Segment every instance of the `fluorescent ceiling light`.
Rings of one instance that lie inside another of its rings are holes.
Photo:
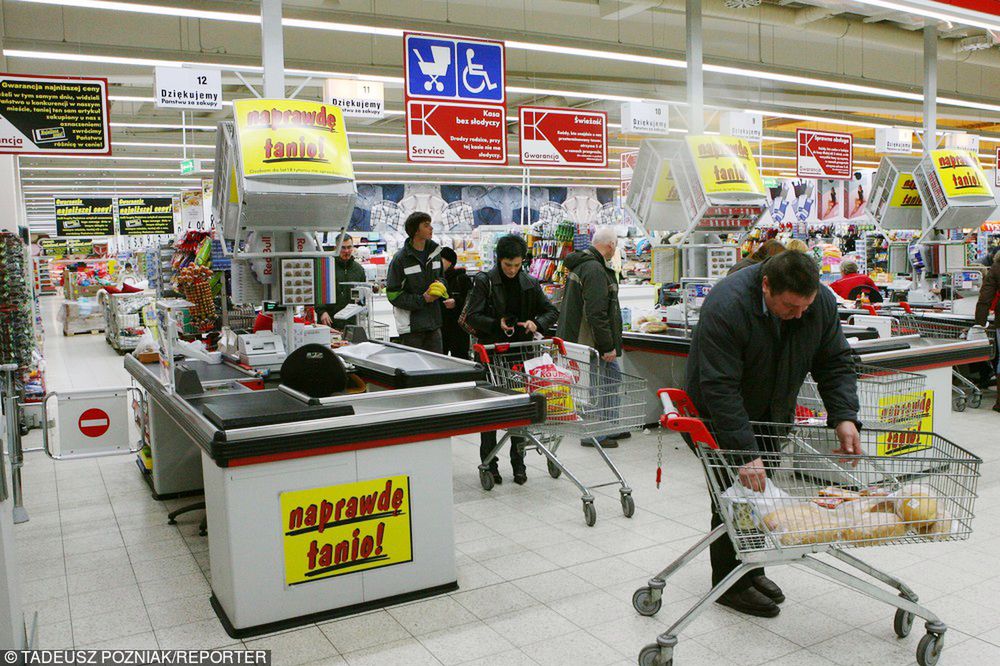
[[[113,147],[155,147],[184,149],[185,144],[162,142],[164,143],[150,142],[131,142],[112,140]],[[215,150],[216,146],[213,144],[187,144],[185,148],[194,149]]]
[[[185,178],[169,176],[149,177],[117,177],[113,176],[105,177],[74,177],[52,176],[48,177],[28,176],[22,182],[51,181],[90,182],[108,181],[115,182],[154,182],[201,183],[201,178]]]
[[[142,123],[122,122],[112,121],[110,124],[112,128],[131,128],[154,129],[183,129],[197,131],[216,131],[216,125],[197,125],[150,123]]]
[[[161,173],[178,174],[178,169],[174,168],[140,168],[118,167],[57,167],[35,166],[23,166],[19,168],[21,172],[42,171],[58,171],[81,172],[123,172],[146,173]],[[208,170],[203,170],[207,173],[213,173]]]
[[[97,159],[106,160],[137,161],[170,162],[181,162],[184,158],[176,157],[168,157],[140,156],[100,155],[91,156],[79,155],[22,155],[19,159],[26,160],[48,160],[52,159],[87,160],[93,160]],[[203,163],[210,162],[214,162],[215,158],[200,158]]]

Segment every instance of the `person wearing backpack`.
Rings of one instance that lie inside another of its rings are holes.
[[[532,341],[535,335],[547,335],[558,321],[559,312],[543,292],[539,282],[522,269],[527,252],[527,245],[521,237],[507,234],[496,242],[496,264],[490,271],[477,274],[459,321],[476,339],[476,343],[484,345]],[[522,485],[527,481],[522,437],[511,437],[510,457],[515,483]],[[480,456],[483,462],[497,445],[497,432],[481,432]],[[489,462],[491,474],[496,485],[502,483],[495,455]]]
[[[442,247],[440,255],[444,270],[443,277],[452,303],[445,302],[445,306],[442,312],[442,337],[444,354],[468,360],[470,351],[470,333],[460,325],[459,319],[464,310],[465,303],[472,286],[472,282],[465,269],[457,266],[457,253],[451,247]]]

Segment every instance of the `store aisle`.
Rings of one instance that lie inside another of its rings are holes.
[[[707,557],[686,568],[668,585],[663,611],[655,618],[638,617],[629,603],[633,591],[706,530],[708,503],[700,466],[676,436],[664,436],[665,487],[654,489],[656,434],[628,439],[613,455],[635,488],[636,516],[623,519],[614,489],[603,489],[597,501],[598,523],[591,529],[584,526],[578,497],[568,482],[549,478],[540,456],[528,455],[529,483],[521,488],[511,483],[506,461],[500,464],[506,482],[488,494],[480,488],[476,468],[477,441],[464,440],[453,447],[456,534],[460,590],[449,595],[241,642],[228,638],[209,605],[208,540],[197,535],[200,512],[184,515],[176,528],[166,524],[166,513],[186,500],[162,503],[152,500],[132,457],[57,463],[31,453],[24,472],[25,494],[31,521],[16,528],[27,611],[39,613],[41,647],[207,648],[240,645],[274,650],[274,664],[310,663],[391,666],[398,664],[572,665],[634,664],[638,651],[709,588]],[[770,664],[792,666],[869,663],[892,666],[912,664],[921,629],[919,622],[908,640],[894,638],[891,609],[805,571],[786,567],[771,572],[789,596],[778,619],[750,621],[717,606],[710,609],[681,637],[676,663],[701,666]],[[1000,663],[1000,451],[996,438],[1000,416],[982,408],[957,418],[957,441],[985,458],[975,536],[968,542],[867,549],[858,555],[903,577],[951,627],[941,664],[970,665]],[[98,335],[63,338],[53,317],[59,297],[45,299],[50,390],[124,383],[122,359]],[[593,451],[568,441],[562,452],[586,480],[604,479],[607,471]],[[36,445],[39,431],[31,432],[26,445]]]

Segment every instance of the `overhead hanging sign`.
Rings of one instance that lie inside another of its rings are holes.
[[[46,256],[53,257],[61,257],[74,254],[89,255],[93,253],[93,242],[74,239],[67,239],[45,238],[38,241],[39,246]]]
[[[879,127],[875,131],[875,151],[879,154],[895,154],[910,155],[912,152],[912,145],[913,133],[911,129]]]
[[[395,476],[339,485],[280,493],[281,522],[286,586],[294,586],[354,573],[413,561],[409,476]]]
[[[625,151],[620,154],[620,193],[622,197],[626,197],[628,193],[633,176],[635,166],[639,151]]]
[[[174,234],[174,224],[173,201],[172,197],[140,198],[132,198],[118,197],[117,202],[119,233],[126,236],[157,235]]]
[[[323,101],[327,103],[340,108],[343,116],[371,120],[381,119],[385,116],[384,87],[382,82],[366,80],[332,78],[325,81]]]
[[[669,134],[669,109],[668,104],[644,102],[626,102],[621,105],[622,131],[628,134],[638,134],[665,135]]]
[[[273,175],[294,175],[332,177],[340,179],[353,179],[354,175],[343,118],[339,108],[314,101],[286,99],[245,99],[233,101],[244,177],[259,177]]]
[[[0,74],[0,153],[19,154],[70,154],[111,155],[107,80],[102,78],[56,77],[41,77],[13,74]]]
[[[825,132],[797,129],[797,177],[802,178],[810,178],[844,180],[850,179],[853,174],[853,136],[847,133]]]
[[[504,106],[460,103],[407,101],[407,154],[409,162],[507,164],[506,115]]]
[[[961,132],[950,132],[944,134],[944,147],[954,149],[962,149],[978,153],[980,144],[980,136]]]
[[[912,173],[900,173],[896,181],[889,203],[889,207],[900,208],[913,208],[922,206],[922,202],[914,179]]]
[[[766,191],[750,146],[746,140],[727,136],[697,136],[688,138],[687,142],[696,166],[705,194],[709,195],[722,194],[751,194],[766,196]]]
[[[519,108],[520,161],[523,166],[569,166],[587,168],[602,168],[607,166],[607,114],[603,112],[569,109],[525,106]]]
[[[62,237],[93,237],[110,236],[114,234],[113,202],[111,198],[54,198],[56,229],[56,235]]]
[[[217,69],[194,69],[182,67],[155,67],[155,87],[156,91],[155,104],[156,108],[179,108],[189,110],[219,110],[223,107],[221,71]]]
[[[730,111],[722,114],[720,120],[720,135],[729,136],[755,142],[760,141],[763,137],[763,119],[761,114]]]
[[[931,152],[933,166],[947,198],[976,197],[992,197],[993,195],[984,172],[976,155],[966,150],[938,149]]]
[[[994,175],[995,181],[994,183],[997,188],[1000,188],[1000,145],[996,149],[996,167],[994,170]]]
[[[404,32],[404,70],[406,99],[448,100],[498,104],[505,104],[505,51],[503,42],[440,35]]]

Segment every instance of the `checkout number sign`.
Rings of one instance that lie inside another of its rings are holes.
[[[312,489],[284,492],[280,496],[285,564],[285,583],[291,586],[412,561],[412,546],[409,477],[404,475]]]
[[[933,433],[933,415],[934,393],[931,389],[920,393],[892,396],[880,398],[878,402],[879,421],[889,423],[896,421],[910,421],[919,418],[917,424],[905,429],[887,431],[878,435],[876,456],[881,457],[900,456],[932,448],[932,435],[918,433]]]

